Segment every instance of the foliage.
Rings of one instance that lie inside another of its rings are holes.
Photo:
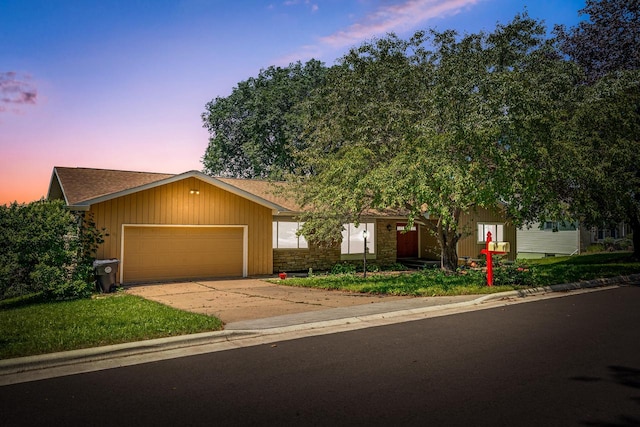
[[[204,124],[210,135],[209,145],[203,158],[205,172],[213,175],[246,178],[279,178],[283,173],[293,171],[295,164],[291,152],[304,147],[304,141],[297,139],[298,117],[290,113],[294,105],[308,96],[311,91],[322,83],[326,69],[320,61],[311,60],[303,65],[299,62],[283,68],[271,66],[265,70],[261,70],[258,76],[239,83],[228,97],[218,97],[208,103],[202,117]]]
[[[572,178],[567,184],[565,197],[576,217],[582,219],[585,224],[601,227],[624,221],[632,227],[635,257],[640,260],[640,156],[638,148],[640,129],[640,35],[640,3],[635,0],[587,0],[586,5],[580,12],[588,15],[589,19],[568,30],[560,26],[555,29],[560,49],[584,69],[587,84],[579,87],[577,108],[572,113],[568,131],[572,144],[576,148],[573,161],[566,164]]]
[[[640,273],[640,263],[635,260],[631,253],[619,252],[608,252],[606,253],[591,254],[568,257],[553,257],[532,261],[531,265],[536,267],[536,281],[539,286],[576,282],[582,280],[592,280],[594,279],[628,275]]]
[[[531,287],[536,286],[538,279],[537,268],[520,262],[509,264],[500,264],[494,267],[493,272],[494,285],[499,286],[505,285]]]
[[[458,37],[454,31],[418,33],[406,41],[392,34],[354,48],[328,71],[325,84],[297,108],[305,126],[301,139],[308,141],[308,147],[297,152],[298,174],[290,177],[301,205],[308,209],[301,217],[302,233],[310,240],[330,244],[340,239],[341,224],[358,221],[374,210],[390,209],[409,216],[409,222],[428,216],[433,221],[425,221],[440,243],[444,269],[457,269],[456,244],[460,238],[474,229],[472,224],[460,224],[461,215],[478,207],[497,208],[499,200],[507,203],[515,219],[535,214],[533,207],[542,198],[554,200],[542,179],[541,165],[556,164],[553,146],[557,120],[574,82],[573,69],[560,59],[544,39],[544,26],[523,14],[489,34],[480,33]]]
[[[466,295],[491,293],[573,282],[640,273],[640,263],[633,260],[630,253],[615,252],[568,257],[553,257],[536,260],[530,260],[529,264],[497,265],[494,271],[494,287],[486,287],[486,273],[481,269],[460,268],[454,273],[435,268],[428,268],[418,272],[394,274],[371,274],[365,279],[360,275],[339,275],[317,276],[310,278],[293,278],[278,283],[282,285],[378,294],[424,296]]]
[[[97,245],[102,242],[102,235],[85,213],[75,215],[66,209],[61,201],[42,201],[26,204],[14,204],[0,206],[0,240],[4,243],[0,249],[0,299],[16,296],[40,292],[47,298],[54,299],[86,297],[91,294],[93,288],[92,263]]]
[[[99,346],[222,329],[222,322],[217,318],[178,310],[134,296],[118,293],[96,298],[46,303],[21,300],[16,302],[10,300],[0,301],[0,328],[2,335],[0,342],[0,359]]]
[[[338,263],[334,265],[331,269],[330,273],[336,275],[349,274],[355,274],[356,270],[356,268],[354,264],[346,262],[341,262],[343,263]]]
[[[555,31],[560,44],[560,48],[583,68],[589,82],[594,82],[613,71],[634,70],[640,69],[640,3],[636,0],[587,0],[584,8],[578,12],[587,15],[589,19],[581,22],[577,26],[567,30],[564,26],[556,26]]]
[[[635,256],[640,260],[640,153],[638,149],[640,130],[640,70],[613,73],[584,88],[582,99],[570,123],[571,129],[570,134],[576,148],[574,162],[566,166],[573,169],[573,180],[570,194],[571,208],[582,217],[584,225],[609,226],[624,221],[632,227]]]
[[[605,251],[603,250],[605,249],[603,244],[598,244],[600,243],[596,244],[592,244],[587,247],[586,250],[587,253],[597,253]]]

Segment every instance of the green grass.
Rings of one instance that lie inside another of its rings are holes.
[[[369,274],[366,279],[359,275],[352,274],[316,276],[307,278],[293,278],[278,282],[283,285],[376,294],[423,296],[441,296],[495,293],[510,290],[516,290],[538,286],[543,286],[631,274],[640,273],[640,263],[632,260],[630,253],[615,253],[595,254],[562,258],[558,257],[533,260],[526,266],[519,264],[512,266],[496,267],[494,271],[496,285],[492,287],[485,286],[486,273],[475,270],[462,270],[463,274],[446,274],[436,268],[417,272],[394,274]],[[517,269],[524,266],[524,272]]]
[[[613,252],[611,253],[605,253],[591,254],[569,257],[552,257],[540,259],[530,263],[537,269],[537,285],[541,286],[574,282],[582,280],[590,280],[594,279],[628,275],[640,273],[640,262],[633,260],[631,252]]]
[[[89,299],[55,302],[42,302],[33,297],[0,302],[0,359],[78,349],[178,335],[218,330],[222,329],[222,322],[217,318],[178,310],[135,296],[119,293]]]

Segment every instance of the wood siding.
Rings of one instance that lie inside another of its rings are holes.
[[[272,237],[272,211],[268,208],[207,183],[191,176],[183,180],[102,202],[91,206],[90,210],[93,214],[98,228],[105,227],[107,235],[97,254],[97,259],[121,258],[121,236],[123,224],[191,225],[246,225],[248,229],[248,275],[271,274],[273,266]],[[197,190],[200,194],[191,194],[190,190]]]
[[[489,210],[482,208],[478,208],[469,213],[461,215],[460,223],[462,226],[463,237],[458,241],[458,257],[463,258],[477,259],[480,258],[480,251],[485,248],[485,243],[478,243],[477,223],[496,224],[504,224],[504,232],[503,241],[510,242],[510,251],[506,258],[510,260],[515,260],[516,256],[517,244],[516,228],[512,225],[506,222],[504,216],[499,212]]]

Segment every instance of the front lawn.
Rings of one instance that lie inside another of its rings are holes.
[[[446,274],[438,269],[429,268],[418,272],[369,274],[365,280],[360,274],[321,275],[305,278],[288,278],[277,283],[284,285],[377,294],[424,296],[438,296],[484,294],[593,279],[640,273],[640,262],[632,261],[630,253],[624,252],[594,254],[569,257],[555,257],[510,265],[498,266],[494,268],[494,287],[487,287],[485,283],[486,274],[480,270],[464,268],[453,274]]]
[[[120,293],[97,296],[93,298],[58,302],[46,302],[30,301],[26,299],[0,302],[0,359],[92,347],[200,332],[222,330],[222,322],[217,318],[178,310],[135,296]]]

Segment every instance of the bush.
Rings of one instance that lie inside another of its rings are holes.
[[[614,251],[615,241],[612,237],[606,237],[603,241],[603,243],[605,250],[610,251]]]
[[[338,263],[333,266],[331,270],[331,274],[355,274],[356,270],[356,269],[355,265],[345,262],[341,263]]]
[[[589,253],[595,253],[604,252],[604,245],[600,244],[591,244],[593,245],[589,245],[586,250],[588,254]]]
[[[41,293],[45,297],[51,299],[76,298],[89,295],[93,289],[92,261],[97,247],[102,241],[102,236],[89,216],[85,213],[74,214],[67,209],[61,201],[48,201],[43,200],[27,204],[13,204],[0,206],[0,255],[0,299],[36,293]]]
[[[537,278],[536,269],[525,264],[517,262],[509,265],[498,265],[494,268],[493,272],[494,286],[535,286]]]
[[[400,263],[397,262],[395,263],[384,267],[385,272],[386,271],[407,271],[408,269],[406,266]]]
[[[624,239],[620,239],[615,241],[614,244],[614,249],[617,250],[627,251],[632,249],[633,248],[633,244],[631,240],[626,238]]]

